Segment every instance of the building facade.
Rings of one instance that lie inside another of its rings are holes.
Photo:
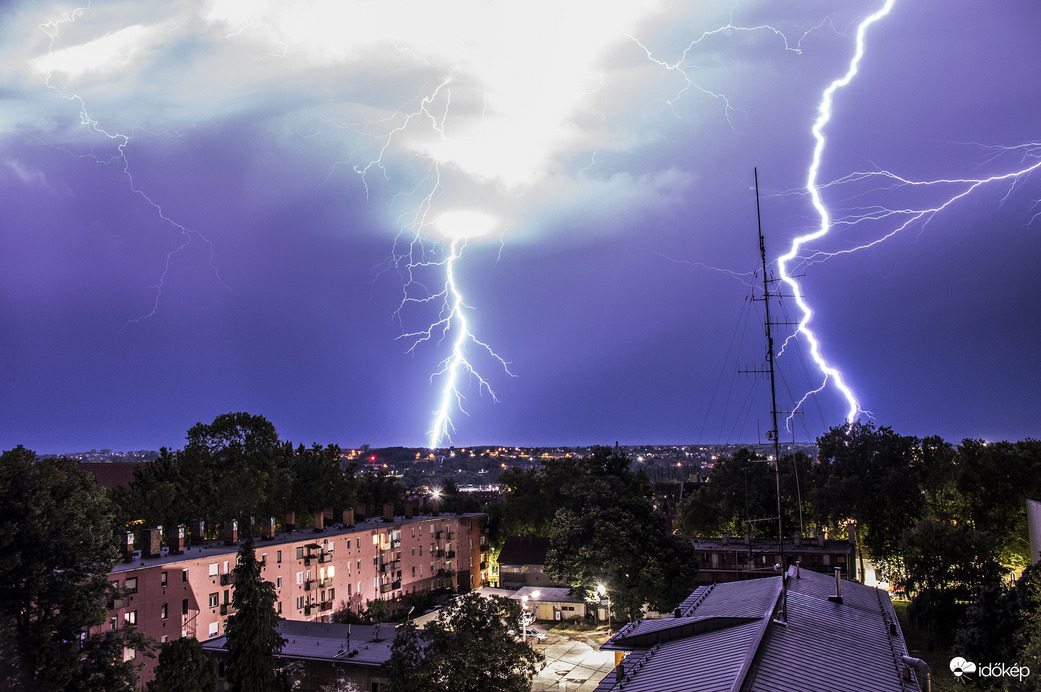
[[[437,591],[467,591],[488,582],[488,546],[485,514],[374,518],[354,524],[347,511],[344,525],[314,528],[275,532],[273,520],[268,520],[254,542],[263,578],[276,586],[276,610],[284,620],[329,622],[335,610],[345,607],[360,613],[368,600],[385,600],[393,617],[406,613],[411,595]],[[166,548],[160,546],[160,529],[146,530],[142,550],[133,552],[132,545],[123,545],[126,561],[114,567],[109,580],[120,589],[121,597],[110,602],[106,629],[133,623],[139,632],[160,642],[191,636],[202,641],[224,635],[228,617],[234,613],[232,598],[239,537],[236,526],[227,526],[223,540],[202,541],[183,547],[184,531],[177,530]],[[147,658],[142,680],[151,679],[155,661]]]

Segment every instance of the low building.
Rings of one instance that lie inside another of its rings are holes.
[[[387,682],[386,676],[382,674],[380,668],[389,658],[396,631],[393,625],[374,626],[282,620],[276,629],[287,641],[277,657],[283,664],[293,666],[293,673],[298,682],[294,689],[303,692],[316,692],[320,690],[378,690]],[[218,675],[223,684],[227,660],[226,635],[203,642],[203,649],[218,660]]]
[[[498,557],[499,587],[506,589],[519,589],[526,586],[539,587],[546,586],[550,587],[563,585],[554,581],[544,572],[547,552],[550,546],[550,538],[530,536],[519,537],[512,536],[505,539],[503,547]]]
[[[567,587],[539,587],[525,586],[508,597],[522,602],[526,608],[534,612],[536,620],[549,621],[556,621],[578,619],[584,619],[588,613],[586,600],[569,595],[571,590]]]
[[[802,569],[831,574],[837,566],[841,568],[844,578],[857,581],[858,575],[856,557],[855,534],[851,528],[847,540],[826,539],[823,532],[812,538],[804,538],[797,531],[792,538],[779,543],[776,539],[752,538],[749,534],[742,537],[731,537],[725,533],[719,538],[691,538],[699,566],[696,584],[703,585],[735,581],[766,576],[778,576],[778,564],[786,568],[799,562]]]
[[[725,690],[748,692],[786,690],[814,691],[871,690],[878,692],[919,692],[916,670],[929,670],[922,661],[909,657],[895,612],[886,592],[793,566],[786,575],[699,587],[669,618],[629,623],[600,647],[616,651],[616,668],[597,685],[595,692],[693,692]]]
[[[275,532],[273,520],[266,520],[254,543],[263,578],[276,586],[278,615],[288,620],[329,622],[335,609],[347,608],[360,613],[368,600],[385,599],[392,616],[404,615],[414,594],[443,591],[463,592],[479,587],[487,580],[488,548],[485,514],[374,518],[354,524],[348,509],[344,525],[302,529]],[[228,616],[233,614],[234,569],[239,548],[238,526],[233,522],[226,527],[224,540],[197,541],[186,547],[183,529],[174,530],[167,546],[161,546],[161,529],[145,529],[142,550],[134,551],[132,542],[122,545],[126,561],[114,567],[109,580],[122,591],[122,597],[111,600],[105,628],[114,629],[131,622],[143,634],[161,643],[187,636],[203,641],[224,635]],[[156,660],[146,658],[142,681],[151,679]]]

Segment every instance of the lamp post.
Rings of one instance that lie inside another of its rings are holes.
[[[526,643],[526,618],[528,595],[521,596],[522,604],[522,614],[520,623],[522,632],[522,642]]]
[[[608,632],[609,637],[611,633],[611,604],[609,592],[603,583],[597,583],[597,592],[602,599],[606,596],[608,604],[607,612]]]

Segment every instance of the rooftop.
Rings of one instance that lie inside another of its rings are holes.
[[[411,518],[397,517],[388,522],[378,517],[369,518],[358,522],[353,526],[334,525],[328,526],[321,532],[309,527],[287,531],[277,532],[272,539],[261,539],[259,535],[254,536],[255,550],[259,555],[269,548],[298,543],[309,540],[315,542],[362,532],[398,528],[414,523],[440,519],[472,518],[484,515],[477,513],[454,514],[443,513],[438,516],[416,516]],[[211,540],[195,545],[186,545],[182,554],[171,554],[168,547],[163,547],[157,557],[143,558],[137,550],[133,561],[116,563],[111,572],[115,573],[163,564],[169,564],[201,558],[218,558],[237,554],[242,538],[239,542],[229,545],[222,539]]]
[[[396,633],[394,626],[389,624],[380,625],[377,639],[377,627],[370,625],[356,625],[288,620],[280,620],[277,626],[279,633],[286,639],[286,643],[278,657],[285,659],[351,663],[358,666],[378,667],[389,659],[391,647]],[[218,652],[225,650],[227,636],[219,636],[202,643],[205,651]]]
[[[885,692],[917,692],[918,687],[913,675],[904,680],[902,657],[908,653],[887,593],[854,582],[842,581],[842,601],[836,599],[836,578],[793,567],[784,577],[787,588],[787,622],[781,620],[784,598],[781,577],[726,583],[696,589],[669,619],[636,621],[625,626],[600,648],[630,652],[619,669],[605,677],[595,692],[691,692],[716,690],[749,691],[789,689],[808,690],[870,689]]]

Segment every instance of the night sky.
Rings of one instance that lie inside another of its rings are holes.
[[[462,342],[468,359],[496,396],[460,366],[461,413],[451,395],[452,444],[550,445],[753,442],[769,428],[768,382],[739,372],[764,365],[763,303],[749,300],[759,263],[753,169],[758,168],[763,232],[771,261],[823,223],[807,191],[822,93],[850,70],[862,21],[885,8],[881,2],[588,3],[528,2],[94,2],[86,9],[52,2],[14,2],[0,13],[0,447],[22,444],[39,452],[181,447],[188,427],[231,410],[262,414],[293,442],[426,446],[443,393],[460,325],[445,278],[453,271],[467,326],[508,368],[475,341]],[[900,0],[866,29],[860,69],[833,97],[815,180],[832,222],[826,235],[803,245],[788,269],[799,277],[822,351],[876,422],[904,434],[996,440],[1037,437],[1041,411],[1039,363],[1041,272],[1041,79],[1041,7],[1033,0]],[[802,336],[788,342],[779,358],[778,407],[784,410],[824,381]],[[846,419],[848,405],[832,378],[781,438],[810,440]],[[800,309],[790,297],[774,319],[798,323]],[[444,317],[450,331],[416,342]]]

